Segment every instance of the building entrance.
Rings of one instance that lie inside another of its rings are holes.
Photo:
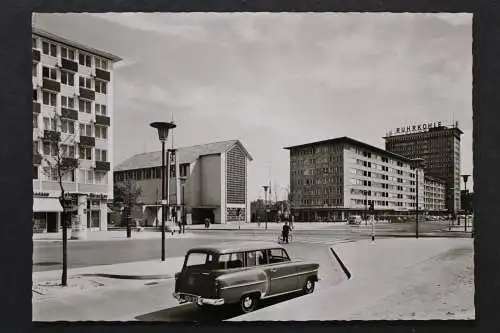
[[[48,212],[46,213],[47,221],[47,232],[58,232],[57,213],[55,212]]]

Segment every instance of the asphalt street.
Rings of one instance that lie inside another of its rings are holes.
[[[135,239],[112,241],[72,241],[68,243],[68,263],[70,268],[122,263],[160,258],[161,254],[161,239]],[[219,230],[204,229],[189,231],[200,237],[178,239],[172,238],[166,240],[166,257],[174,257],[183,256],[189,248],[197,245],[214,243],[232,240],[267,240],[276,241],[279,235],[279,230]],[[292,246],[297,248],[299,253],[307,253],[314,245],[323,246],[340,242],[371,238],[371,227],[363,225],[357,226],[344,225],[329,229],[301,230],[292,231]],[[61,240],[51,242],[34,242],[33,261],[33,271],[61,270],[62,260]],[[376,226],[375,236],[380,238],[394,237],[401,233],[414,233],[414,225],[406,224],[383,224]],[[446,230],[448,226],[440,224],[423,224],[420,225],[420,233],[435,233],[441,236],[445,233],[439,230]]]

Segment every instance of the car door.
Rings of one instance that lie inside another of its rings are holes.
[[[269,296],[290,292],[298,289],[298,281],[297,266],[295,263],[291,262],[289,257],[285,250],[280,248],[276,249],[270,249],[266,251],[268,263],[265,268],[265,270],[269,277]]]

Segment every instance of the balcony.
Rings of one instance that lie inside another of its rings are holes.
[[[110,72],[104,70],[98,69],[96,67],[95,73],[96,78],[104,80],[109,82],[110,80]]]
[[[78,187],[79,192],[84,193],[100,193],[107,194],[108,192],[108,185],[106,184],[88,184],[80,183],[79,182]]]
[[[87,146],[95,147],[95,137],[88,136],[84,136],[80,135],[80,145]]]
[[[41,104],[37,102],[33,102],[33,113],[40,113],[41,111]]]
[[[42,84],[43,89],[44,89],[56,92],[60,92],[61,88],[61,86],[59,82],[52,80],[44,78],[43,81],[43,86]]]
[[[41,56],[41,54],[39,50],[32,49],[32,57],[34,61],[40,62]]]
[[[34,154],[33,157],[33,164],[36,165],[40,165],[42,160],[42,156],[39,154]]]
[[[95,100],[95,92],[86,88],[82,87],[79,87],[79,93],[80,97],[90,100]]]
[[[95,165],[95,169],[97,170],[106,171],[110,171],[110,162],[96,161]]]
[[[64,157],[62,160],[62,166],[69,168],[76,168],[78,165],[78,160],[74,158],[72,158]]]
[[[61,67],[66,70],[69,70],[74,72],[78,72],[78,63],[67,59],[63,58],[61,62]]]
[[[49,130],[44,130],[44,132],[43,139],[47,141],[59,141],[60,139],[60,133],[55,131]]]
[[[95,123],[99,125],[103,125],[110,126],[110,118],[106,116],[98,115],[96,115],[95,118]]]
[[[64,118],[75,120],[78,120],[78,113],[77,111],[72,109],[62,108],[61,111],[61,117]]]

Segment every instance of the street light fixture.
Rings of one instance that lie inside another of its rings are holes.
[[[468,196],[467,188],[467,184],[468,178],[471,176],[468,174],[465,174],[461,175],[463,179],[465,188],[465,206],[463,210],[464,210],[465,214],[464,227],[464,231],[467,232],[467,216],[468,212],[467,208]],[[473,235],[473,230],[472,233]]]
[[[162,209],[162,244],[161,261],[165,261],[165,206],[166,202],[165,193],[165,180],[166,176],[165,171],[165,142],[167,141],[168,135],[169,130],[174,128],[177,126],[171,122],[154,122],[149,125],[158,130],[159,139],[162,144],[162,170],[161,174],[162,194],[162,199],[161,203]]]

